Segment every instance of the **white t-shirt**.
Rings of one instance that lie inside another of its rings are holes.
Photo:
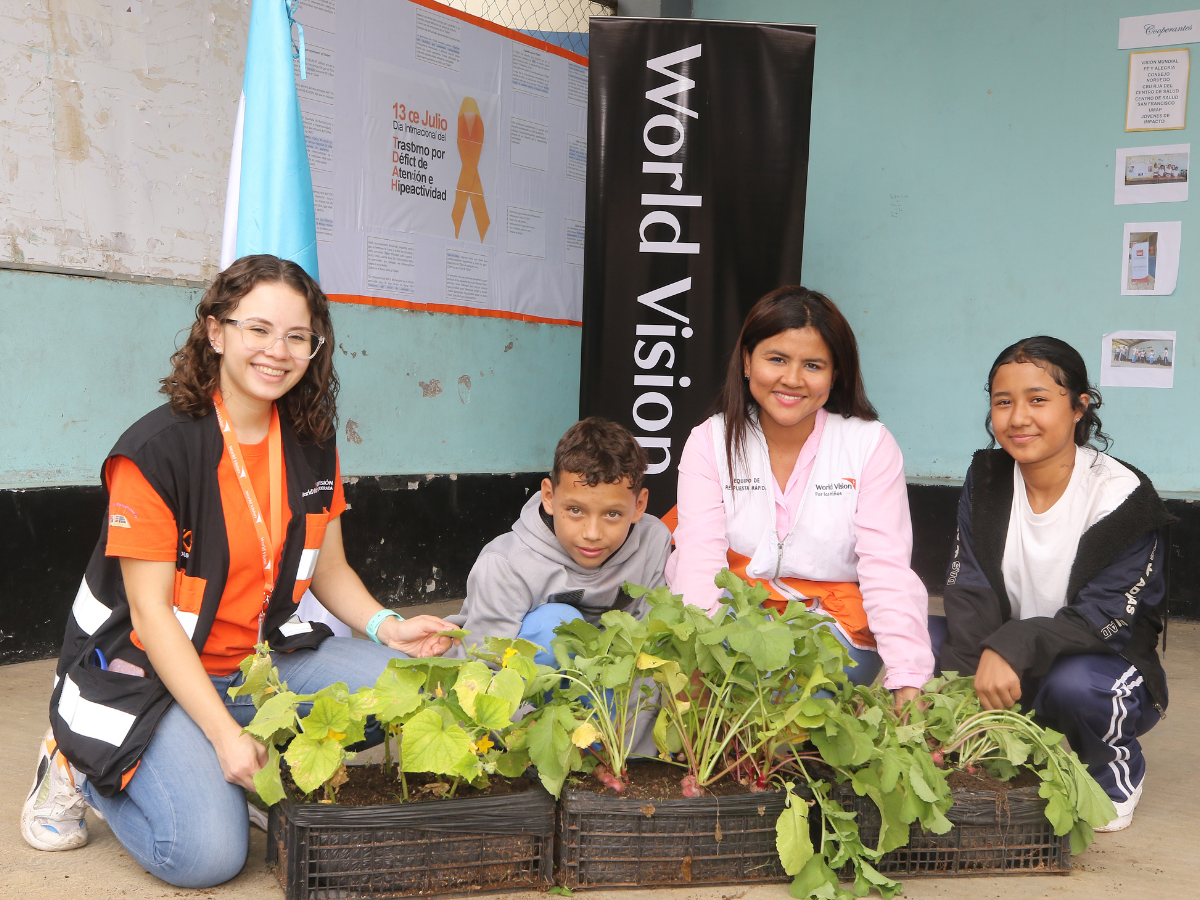
[[[1019,464],[1014,466],[1014,494],[1002,566],[1002,572],[1013,618],[1051,617],[1067,603],[1066,591],[1079,540],[1084,532],[1119,506],[1140,483],[1135,474],[1110,456],[1090,448],[1076,447],[1076,459],[1069,485],[1061,498],[1047,511],[1037,515],[1031,510]]]

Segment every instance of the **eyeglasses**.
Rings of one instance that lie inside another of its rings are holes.
[[[270,328],[262,324],[231,319],[223,319],[225,323],[235,325],[241,332],[244,345],[250,351],[264,351],[273,347],[278,341],[283,340],[289,355],[296,359],[311,360],[316,354],[324,343],[324,337],[309,331],[291,331],[281,335],[277,334]]]

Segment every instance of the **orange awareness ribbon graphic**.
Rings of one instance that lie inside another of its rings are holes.
[[[484,142],[484,124],[476,99],[467,96],[463,101],[458,115],[457,136],[457,145],[462,163],[462,169],[457,185],[455,201],[451,214],[455,227],[455,236],[459,236],[468,201],[471,203],[481,242],[489,228],[490,220],[485,203],[482,184],[478,168]]]

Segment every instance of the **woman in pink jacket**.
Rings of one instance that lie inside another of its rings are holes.
[[[886,664],[885,686],[893,691],[898,703],[914,696],[932,675],[934,664],[927,627],[928,593],[910,566],[912,538],[902,453],[865,395],[853,330],[835,305],[824,295],[799,286],[784,286],[763,297],[748,314],[731,358],[726,383],[714,405],[715,414],[691,432],[679,463],[677,549],[666,566],[667,582],[690,603],[714,611],[723,595],[713,577],[726,566],[751,581],[762,583],[772,594],[766,604],[781,608],[792,599],[834,619],[833,631],[858,665],[846,672],[855,683],[871,683]]]

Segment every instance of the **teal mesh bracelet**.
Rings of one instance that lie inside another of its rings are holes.
[[[378,644],[382,644],[377,635],[378,628],[387,617],[394,617],[403,622],[404,618],[392,609],[382,609],[373,616],[366,625],[366,635],[373,641]]]

